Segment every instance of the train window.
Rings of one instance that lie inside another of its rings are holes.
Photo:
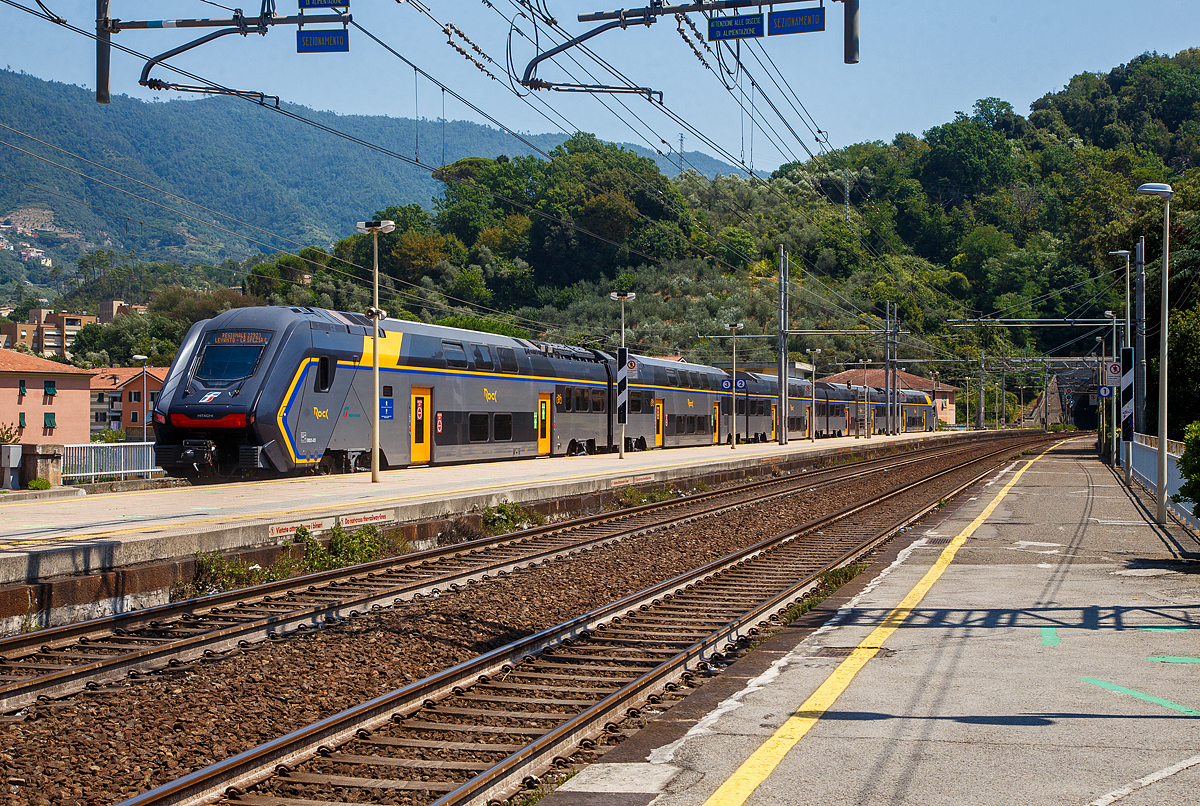
[[[575,388],[575,412],[585,412],[589,411],[589,402],[588,390],[584,388]]]
[[[475,369],[482,371],[491,371],[494,366],[489,346],[471,343],[470,346]]]
[[[701,416],[697,416],[697,432],[703,434],[708,432],[708,427],[709,417]]]
[[[463,368],[467,367],[467,360],[465,352],[461,343],[445,341],[443,341],[442,346],[447,366]]]
[[[689,371],[690,383],[691,388],[696,389],[700,389],[700,378],[699,373]]]
[[[725,415],[725,416],[729,415],[730,403],[729,398],[723,396],[720,401],[720,414]]]
[[[679,372],[679,385],[683,388],[692,388],[689,380],[689,372],[681,370]]]
[[[333,369],[336,367],[336,361],[332,360],[330,356],[321,356],[318,360],[317,370],[314,391],[323,393],[328,392],[332,384]]]
[[[509,373],[516,373],[519,371],[516,359],[515,351],[511,348],[505,347],[496,347],[496,355],[501,371]]]
[[[204,349],[194,378],[210,388],[225,387],[254,374],[263,353],[273,335],[273,331],[243,330],[211,331],[205,335]],[[46,381],[46,394],[54,394],[54,381]]]
[[[696,433],[696,417],[692,415],[687,416],[687,421],[686,426],[688,434],[692,434]]]
[[[486,413],[471,413],[469,416],[469,438],[470,442],[487,442],[489,438],[489,415]]]
[[[632,391],[628,394],[629,410],[630,413],[641,413],[642,409],[642,392]]]
[[[667,377],[667,385],[672,386],[678,386],[679,383],[675,369],[666,369]]]
[[[686,425],[686,417],[677,415],[675,417],[675,434],[681,434],[685,433]]]
[[[493,419],[493,433],[495,441],[511,441],[513,433],[513,415],[510,413],[495,413]]]
[[[712,384],[713,378],[705,373],[702,377],[702,384],[704,389],[708,390],[713,388]]]
[[[817,416],[820,417],[828,416],[828,404],[822,401],[817,403]]]
[[[736,414],[740,415],[744,415],[746,412],[746,398],[737,398]]]
[[[653,407],[652,404],[655,397],[655,394],[653,390],[645,390],[642,394],[645,407],[648,412]]]
[[[592,411],[597,412],[604,412],[606,408],[606,395],[607,393],[605,389],[592,389],[592,399],[591,403]]]

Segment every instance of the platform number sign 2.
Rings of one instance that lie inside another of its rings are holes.
[[[628,385],[629,365],[628,349],[619,347],[618,352],[617,383],[617,425],[628,425]]]

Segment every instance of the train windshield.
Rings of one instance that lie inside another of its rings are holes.
[[[228,386],[253,374],[265,349],[274,334],[270,331],[250,330],[223,330],[206,333],[202,357],[193,378],[210,387]]]

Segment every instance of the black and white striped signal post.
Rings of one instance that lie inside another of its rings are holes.
[[[628,422],[628,386],[629,363],[628,350],[623,347],[618,349],[617,388],[616,406],[617,410],[617,422],[620,427],[620,439],[619,458],[624,458],[625,438],[625,427]]]
[[[1134,426],[1134,350],[1130,346],[1121,349],[1121,381],[1120,388],[1121,424],[1121,439],[1124,444],[1123,459],[1125,467],[1125,482],[1128,487],[1132,481],[1132,449]]]

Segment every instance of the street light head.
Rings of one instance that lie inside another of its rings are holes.
[[[822,348],[812,349],[806,348],[805,350],[806,354],[818,354],[822,352]]]
[[[395,222],[391,220],[374,220],[372,221],[361,221],[356,223],[356,231],[361,234],[368,234],[378,232],[389,233],[395,230]]]
[[[1173,190],[1170,185],[1161,183],[1147,183],[1138,187],[1137,192],[1142,195],[1154,195],[1168,201],[1173,197]]]
[[[1116,256],[1120,256],[1129,257],[1132,253],[1128,250],[1116,250],[1108,252],[1109,255]]]
[[[1105,317],[1112,318],[1116,317],[1115,316],[1114,312],[1110,310],[1105,310],[1104,313]]]
[[[744,329],[744,324],[739,323],[737,324],[725,324],[724,328],[729,331],[738,331]]]
[[[148,356],[144,355],[137,354],[132,356],[132,359],[138,361],[144,361],[148,360]]]
[[[636,297],[636,292],[623,292],[615,291],[610,293],[610,299],[617,301],[633,301]]]

